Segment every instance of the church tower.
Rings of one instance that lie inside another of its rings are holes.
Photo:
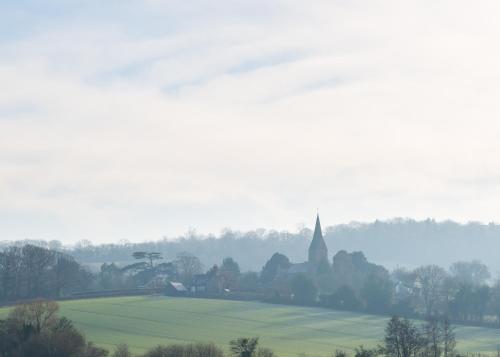
[[[324,261],[328,262],[328,250],[325,242],[323,238],[321,227],[320,223],[319,214],[317,216],[315,228],[312,241],[309,247],[308,256],[308,262],[310,266],[318,268],[317,267]]]

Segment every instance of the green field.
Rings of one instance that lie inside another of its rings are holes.
[[[273,348],[281,357],[298,355],[304,353],[310,356],[328,356],[337,349],[343,349],[349,351],[358,345],[373,346],[381,341],[385,324],[387,319],[379,316],[314,308],[276,305],[256,302],[247,302],[220,300],[164,297],[122,297],[67,301],[61,303],[61,314],[73,320],[86,334],[88,338],[98,344],[111,349],[116,344],[125,342],[136,352],[142,352],[154,345],[162,343],[180,343],[196,341],[211,341],[227,349],[228,340],[243,336],[260,336],[262,345]],[[458,349],[463,352],[493,353],[500,342],[500,330],[474,327],[457,327]],[[7,309],[0,309],[0,317],[7,315]]]

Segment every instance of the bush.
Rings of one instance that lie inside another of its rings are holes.
[[[212,343],[199,343],[195,344],[190,344],[184,345],[176,344],[165,346],[160,345],[152,349],[142,356],[145,357],[223,357],[224,355],[222,350],[217,347]]]
[[[361,345],[355,349],[355,357],[375,357],[378,355],[378,351],[375,349],[366,349],[362,346],[364,345]]]
[[[262,348],[262,347],[257,350],[257,357],[276,357],[276,356],[272,350],[268,348]]]
[[[112,357],[132,357],[132,353],[129,350],[128,346],[125,344],[121,344],[117,345]]]
[[[345,351],[341,350],[336,350],[332,357],[347,357],[347,353]]]
[[[243,337],[230,341],[230,348],[231,352],[234,357],[251,357],[255,356],[259,339],[258,337],[250,338]]]
[[[17,306],[10,314],[6,321],[0,321],[0,356],[7,356],[26,357],[30,356],[45,357],[105,357],[109,352],[86,341],[82,333],[75,328],[69,319],[57,317],[58,306],[56,302],[39,300],[31,303]]]
[[[195,344],[190,344],[185,347],[185,353],[183,357],[223,357],[224,355],[223,351],[217,347],[212,343],[199,343]]]
[[[160,345],[158,346],[153,348],[144,354],[144,357],[183,357],[184,351],[184,346],[180,345],[172,345],[166,346]]]

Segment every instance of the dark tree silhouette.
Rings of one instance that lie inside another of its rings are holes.
[[[157,252],[156,252],[137,251],[132,254],[132,255],[135,259],[140,260],[147,260],[149,263],[149,268],[153,270],[154,265],[153,262],[154,260],[163,259],[161,253]]]

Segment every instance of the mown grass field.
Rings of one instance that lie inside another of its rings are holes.
[[[309,356],[328,356],[337,349],[350,350],[359,345],[374,346],[381,341],[385,324],[387,319],[379,316],[314,308],[276,305],[262,303],[204,299],[161,297],[120,297],[69,301],[61,302],[61,314],[73,320],[85,333],[89,339],[100,345],[111,349],[118,343],[125,342],[136,352],[142,352],[152,346],[162,343],[180,343],[196,341],[211,341],[226,349],[230,339],[244,336],[260,336],[262,346],[271,347],[282,357],[299,355],[303,352]],[[476,352],[496,354],[497,344],[500,344],[500,330],[485,328],[457,326],[458,349],[463,352]],[[5,316],[9,310],[2,308],[0,312],[0,317]]]

